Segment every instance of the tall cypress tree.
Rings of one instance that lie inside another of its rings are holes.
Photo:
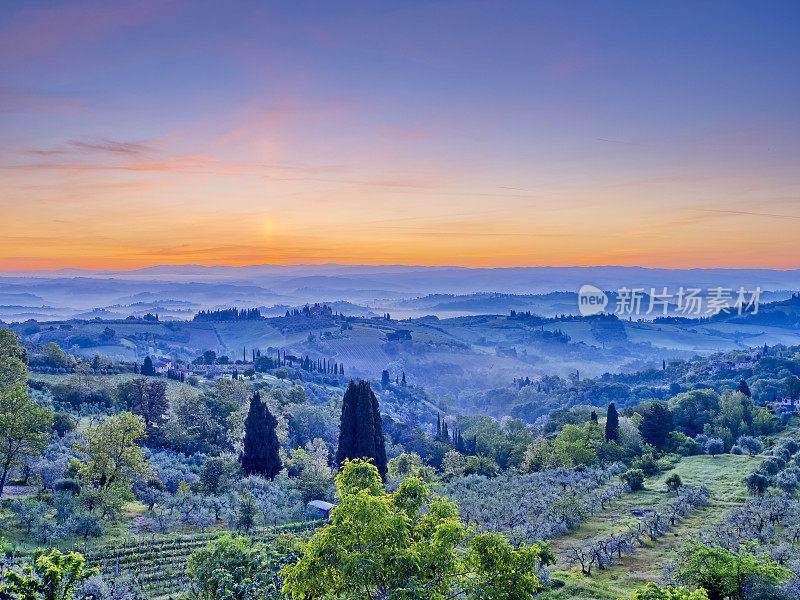
[[[375,464],[382,478],[385,480],[388,472],[388,467],[385,446],[385,440],[382,427],[382,419],[380,414],[379,405],[377,398],[370,388],[369,383],[365,382],[366,387],[369,392],[372,407],[374,430],[374,454]]]
[[[147,376],[152,376],[156,374],[151,357],[149,355],[145,357],[141,370],[141,374]]]
[[[618,439],[619,432],[618,434],[619,423],[618,414],[614,403],[613,402],[608,405],[606,424],[605,427],[605,436],[607,441],[612,441]]]
[[[242,456],[242,467],[244,472],[249,475],[260,475],[272,480],[279,473],[282,467],[279,454],[279,444],[276,432],[277,421],[261,398],[258,391],[251,397],[248,415],[245,421],[245,427],[244,448]]]
[[[387,464],[381,419],[377,399],[370,387],[369,382],[361,380],[356,384],[352,379],[344,395],[340,426],[340,434],[336,457],[336,464],[342,465],[346,459],[371,458],[383,478],[387,475]]]

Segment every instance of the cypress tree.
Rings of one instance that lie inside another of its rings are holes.
[[[738,391],[742,393],[749,398],[751,398],[751,391],[746,381],[747,380],[742,379],[739,384],[738,389]]]
[[[151,357],[147,356],[144,360],[141,369],[141,374],[147,376],[152,376],[156,374]]]
[[[268,408],[261,400],[259,392],[255,392],[250,401],[249,411],[245,423],[244,449],[242,455],[242,468],[247,475],[260,475],[272,480],[279,473],[282,467],[279,454],[279,444],[276,432],[277,421]]]
[[[336,463],[341,466],[346,459],[371,458],[384,479],[387,472],[387,463],[382,426],[382,420],[380,416],[378,402],[367,381],[361,380],[357,384],[351,380],[343,398],[343,404],[340,425],[340,434],[336,457]]]
[[[382,427],[382,419],[380,414],[379,405],[377,398],[370,388],[368,382],[365,384],[370,396],[373,414],[374,434],[374,454],[375,464],[382,478],[385,480],[388,472],[388,465],[385,447],[385,440]]]
[[[595,422],[593,423],[598,423],[598,416],[596,411],[592,410],[590,417],[591,421]]]
[[[618,439],[619,420],[617,411],[614,403],[612,402],[608,406],[605,430],[605,436],[607,441],[612,441]]]

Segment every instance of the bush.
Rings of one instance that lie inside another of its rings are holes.
[[[631,491],[635,491],[644,489],[644,474],[642,470],[638,469],[631,469],[621,475],[622,480],[628,485]]]
[[[75,430],[76,424],[74,420],[70,416],[70,415],[64,412],[56,412],[53,416],[53,431],[59,435],[59,437],[63,437],[67,432],[71,432]]]
[[[81,488],[80,482],[74,479],[61,479],[54,482],[53,488],[55,492],[69,492],[76,495],[80,494]]]
[[[683,483],[679,474],[673,473],[668,477],[666,478],[665,483],[669,491],[677,492],[679,488],[683,486]]]
[[[660,467],[652,452],[648,452],[633,461],[632,466],[634,470],[640,470],[646,476],[652,476],[658,473],[660,469]]]

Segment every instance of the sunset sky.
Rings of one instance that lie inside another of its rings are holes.
[[[800,267],[800,2],[518,1],[291,2],[174,0],[45,2],[19,0],[0,4],[0,271],[69,267],[129,269],[159,264],[343,263],[496,266],[636,265],[666,267]]]

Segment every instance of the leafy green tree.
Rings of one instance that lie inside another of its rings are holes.
[[[619,433],[619,419],[615,404],[613,402],[609,404],[607,411],[607,415],[605,427],[605,437],[607,441],[613,441],[618,439]]]
[[[645,587],[634,592],[631,600],[709,600],[708,596],[705,590],[701,588],[692,591],[684,587],[672,587],[662,588],[653,582],[649,582]]]
[[[228,464],[223,458],[217,457],[208,457],[204,463],[199,474],[201,484],[204,491],[209,494],[217,494],[222,482],[228,474]]]
[[[465,473],[467,466],[467,459],[460,453],[455,450],[450,450],[444,457],[442,463],[442,472],[444,477],[448,479],[456,478],[461,476]]]
[[[145,424],[147,436],[152,439],[158,440],[162,439],[164,433],[163,429],[166,421],[169,404],[167,397],[167,386],[166,381],[158,379],[149,379],[141,377],[120,385],[118,389],[118,398],[120,403],[133,413],[143,417]]]
[[[405,480],[394,494],[385,493],[378,469],[367,461],[345,461],[336,479],[338,504],[331,514],[332,522],[311,538],[296,563],[285,568],[284,593],[292,598],[369,600],[379,598],[440,600],[462,598],[481,600],[527,600],[542,587],[536,574],[540,553],[538,546],[515,549],[500,534],[479,534],[461,523],[454,504],[432,495],[420,478],[412,477]]]
[[[720,397],[718,393],[710,389],[697,389],[679,394],[669,401],[669,408],[672,413],[675,427],[690,437],[693,437],[702,432],[706,423],[711,423],[719,413]]]
[[[746,600],[744,587],[754,579],[770,584],[775,584],[789,575],[788,571],[770,558],[768,554],[757,555],[752,552],[755,548],[745,548],[737,552],[721,547],[713,547],[697,542],[690,542],[681,553],[680,559],[676,563],[675,577],[680,582],[701,587],[707,592],[709,600],[722,600],[726,598],[733,600]]]
[[[783,391],[785,397],[789,398],[793,400],[800,398],[800,378],[794,375],[789,376],[784,379]]]
[[[64,350],[60,348],[58,344],[54,342],[50,342],[44,345],[44,352],[48,364],[53,367],[60,368],[67,367],[69,360]]]
[[[420,476],[424,468],[423,460],[418,454],[411,452],[405,452],[388,461],[388,477],[392,479],[404,479],[410,476]]]
[[[22,385],[18,383],[13,388],[0,390],[0,470],[0,494],[2,494],[9,471],[14,467],[21,466],[25,457],[38,455],[47,445],[47,439],[52,428],[53,417],[50,411],[39,406],[29,395]]]
[[[582,427],[575,425],[565,425],[561,432],[553,442],[554,451],[559,457],[558,461],[561,465],[573,467],[584,467],[594,465],[598,460],[597,454],[605,439],[604,432],[596,422],[591,420]]]
[[[499,468],[496,462],[490,457],[481,455],[467,457],[465,466],[464,467],[464,474],[468,475],[473,474],[481,475],[487,477],[493,477],[498,474]]]
[[[653,400],[642,404],[637,407],[636,412],[642,416],[642,420],[639,426],[639,431],[644,441],[658,448],[662,448],[666,445],[670,431],[673,429],[673,416],[665,402],[657,400]]]
[[[114,517],[119,513],[125,500],[131,497],[132,484],[137,478],[145,476],[150,469],[142,449],[137,443],[146,436],[144,418],[129,412],[123,412],[107,418],[96,426],[87,430],[84,435],[85,441],[74,445],[75,449],[84,460],[79,469],[79,475],[83,483],[80,500],[89,511],[99,510],[104,517]]]
[[[26,350],[20,345],[18,337],[9,329],[4,328],[0,330],[0,392],[12,390],[18,385],[24,385],[28,377],[28,355]]]
[[[71,600],[79,587],[86,579],[98,573],[98,569],[86,569],[84,557],[80,553],[71,552],[65,555],[56,549],[47,554],[40,550],[36,554],[32,565],[24,566],[21,573],[10,569],[4,572],[0,584],[0,597],[21,600]]]
[[[282,468],[279,452],[280,446],[276,432],[277,421],[261,398],[259,392],[255,392],[251,398],[249,410],[245,423],[244,449],[242,455],[242,467],[245,473],[260,475],[272,480],[279,473]]]
[[[336,455],[336,464],[341,465],[347,460],[362,458],[372,459],[383,479],[387,474],[387,463],[381,416],[379,410],[377,398],[371,389],[368,381],[360,380],[357,384],[351,380],[344,395],[340,426],[339,442]]]
[[[260,513],[257,500],[252,492],[245,490],[239,497],[236,514],[236,525],[238,530],[243,530],[247,533],[255,525]]]
[[[770,482],[769,478],[757,472],[754,472],[743,479],[743,480],[750,494],[754,496],[759,496],[764,494],[768,489]]]
[[[329,465],[329,450],[322,438],[316,438],[312,441],[307,443],[304,448],[297,448],[291,451],[290,458],[287,462],[287,468],[290,474],[299,478],[299,486],[305,502],[317,499],[323,499],[327,498],[332,487],[334,474]]]

